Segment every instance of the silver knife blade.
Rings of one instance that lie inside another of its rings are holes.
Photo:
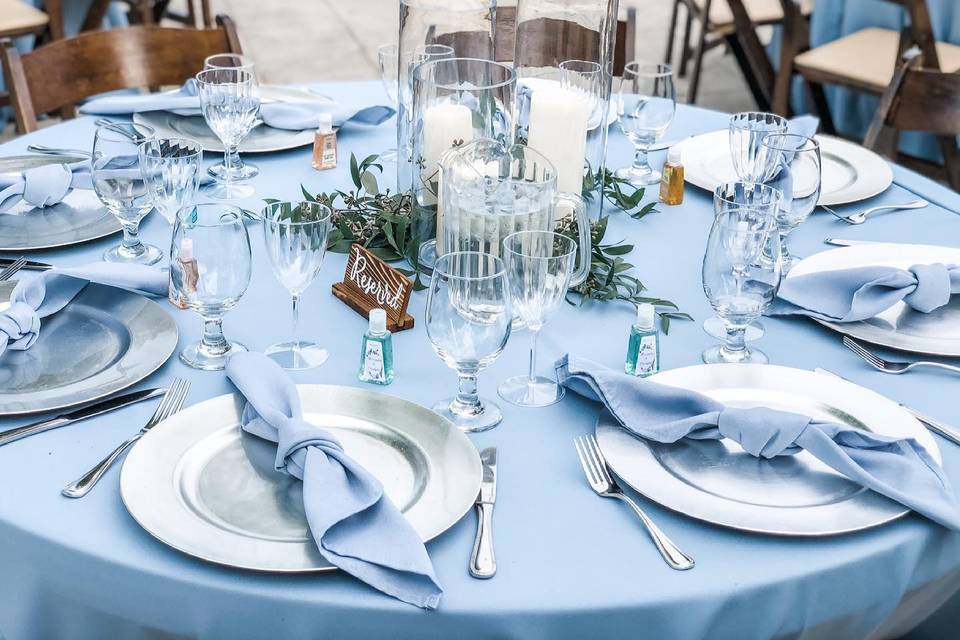
[[[480,492],[477,499],[477,503],[485,503],[494,504],[496,497],[496,479],[497,449],[494,447],[490,447],[483,450],[480,454],[483,470]]]
[[[832,238],[826,238],[823,243],[836,246],[851,246],[875,244],[886,244],[878,241],[860,240],[855,240]]]
[[[167,390],[163,388],[150,388],[115,396],[53,418],[0,432],[0,446],[4,445],[29,436],[113,411],[164,394]]]

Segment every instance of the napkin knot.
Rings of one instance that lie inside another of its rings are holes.
[[[21,301],[11,302],[10,307],[0,314],[0,354],[6,345],[11,349],[22,350],[28,349],[36,340],[39,334],[40,326],[40,317],[34,308],[25,302]]]
[[[908,270],[916,276],[917,284],[915,290],[904,297],[904,302],[913,308],[923,313],[928,313],[949,303],[951,296],[951,279],[948,267],[939,263],[932,264],[919,264],[913,266]]]
[[[738,442],[746,452],[756,457],[771,458],[784,454],[791,455],[799,451],[796,441],[810,423],[810,418],[802,415],[779,411],[763,407],[746,408],[726,407],[719,414],[717,427],[721,436]]]
[[[305,466],[305,455],[308,447],[315,447],[325,454],[337,457],[344,452],[342,445],[334,436],[327,431],[298,418],[288,418],[277,424],[277,451],[275,463],[276,470],[303,480],[303,470]]]
[[[61,202],[72,189],[73,173],[68,167],[62,164],[51,164],[30,169],[23,172],[23,199],[35,207],[47,207]]]

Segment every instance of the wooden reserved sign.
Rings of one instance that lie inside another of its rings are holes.
[[[365,318],[373,308],[382,308],[386,311],[388,329],[394,332],[409,329],[414,326],[414,319],[406,311],[413,285],[409,279],[359,244],[353,244],[349,252],[343,282],[332,284],[332,291],[335,296]]]

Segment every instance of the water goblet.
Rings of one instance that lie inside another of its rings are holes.
[[[173,224],[177,213],[181,208],[193,202],[199,189],[203,150],[199,142],[185,138],[160,138],[146,141],[140,144],[139,150],[140,166],[145,180],[153,195],[154,207],[169,223]]]
[[[275,278],[290,292],[292,299],[292,341],[271,345],[263,352],[286,370],[299,370],[317,367],[328,359],[328,351],[316,343],[301,340],[298,333],[299,305],[301,295],[313,282],[320,270],[325,254],[330,225],[331,211],[327,206],[314,202],[278,202],[269,204],[263,211],[263,230],[265,243]]]
[[[729,120],[728,129],[729,144],[734,168],[737,175],[741,181],[749,183],[762,183],[764,175],[764,168],[758,161],[761,142],[766,135],[773,133],[786,133],[788,123],[786,119],[778,115],[764,112],[742,112],[732,115]]]
[[[234,199],[252,196],[254,192],[253,186],[236,184],[236,164],[239,158],[238,148],[240,143],[256,124],[260,105],[259,89],[251,72],[240,68],[216,68],[202,71],[196,76],[199,88],[201,108],[205,121],[224,146],[224,169],[221,180],[203,189],[205,194],[215,199]]]
[[[187,206],[179,210],[174,224],[171,247],[170,272],[171,287],[179,300],[203,318],[204,324],[202,340],[186,347],[180,354],[180,359],[188,366],[204,370],[222,370],[231,355],[248,350],[242,344],[225,339],[222,328],[222,317],[235,307],[247,289],[251,276],[251,248],[242,210],[237,207],[220,203],[206,203]]]
[[[477,378],[480,371],[493,363],[504,349],[511,331],[512,315],[508,280],[504,263],[498,256],[480,252],[452,252],[439,257],[434,265],[425,312],[427,333],[433,348],[447,366],[458,373],[459,391],[455,397],[446,399],[432,406],[434,411],[450,420],[464,432],[482,431],[496,426],[502,419],[502,413],[494,403],[479,397],[477,390]]]
[[[674,118],[676,107],[674,80],[671,66],[663,64],[649,64],[635,61],[627,64],[621,77],[614,80],[617,87],[615,98],[619,124],[624,134],[635,147],[635,157],[633,165],[616,170],[615,175],[635,185],[644,186],[659,183],[662,174],[650,166],[648,160],[648,149],[662,137]]]
[[[106,251],[102,257],[106,262],[148,264],[154,264],[164,256],[158,247],[143,243],[138,236],[140,222],[154,207],[153,194],[142,174],[139,152],[140,144],[154,138],[155,130],[145,125],[123,123],[98,125],[94,138],[91,163],[91,176],[94,192],[110,213],[116,217],[123,230],[123,238],[121,244]]]
[[[777,222],[781,237],[781,257],[783,273],[787,273],[800,260],[789,252],[787,241],[789,234],[811,215],[819,200],[821,189],[821,156],[819,143],[814,138],[793,134],[769,134],[762,139],[758,160],[759,164],[764,167],[764,183],[782,192],[782,199],[776,213]]]
[[[253,77],[253,82],[259,88],[259,84],[255,70],[255,64],[248,56],[232,53],[221,53],[208,56],[204,61],[204,69],[228,69],[233,68],[248,71]],[[235,181],[249,180],[259,174],[258,166],[244,163],[238,153],[233,160],[230,178]],[[210,167],[208,173],[218,179],[223,180],[226,176],[227,168],[225,156],[224,160]]]
[[[549,231],[521,231],[508,235],[503,242],[503,257],[507,272],[512,306],[516,315],[532,333],[528,374],[508,378],[498,388],[498,393],[504,400],[520,406],[541,407],[555,403],[563,398],[564,392],[554,379],[536,375],[536,353],[537,337],[544,324],[565,298],[573,272],[577,243],[570,237]]]
[[[725,325],[726,333],[724,344],[709,348],[702,354],[705,363],[766,363],[769,359],[761,351],[747,348],[744,338],[745,329],[763,313],[772,301],[779,287],[781,276],[779,238],[775,217],[768,212],[757,208],[735,207],[725,209],[715,217],[707,243],[702,269],[703,288],[709,302]]]

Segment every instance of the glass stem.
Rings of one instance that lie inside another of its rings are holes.
[[[734,326],[728,325],[726,328],[726,340],[723,349],[725,353],[734,357],[730,359],[737,360],[742,359],[746,352],[745,336],[746,326]]]
[[[477,390],[477,376],[476,372],[458,372],[458,382],[459,388],[454,403],[455,404],[475,415],[482,413],[482,406],[480,402]]]
[[[123,236],[121,246],[124,252],[132,255],[136,255],[142,252],[142,244],[138,235],[138,225],[124,224],[122,226]]]
[[[299,323],[299,295],[292,295],[292,342],[294,351],[298,351],[300,348],[299,333],[298,329]]]
[[[635,152],[634,167],[642,171],[646,171],[650,168],[648,162],[648,153],[646,147],[636,147]]]
[[[531,342],[529,362],[529,383],[532,384],[536,381],[536,356],[537,340],[539,331],[531,331]]]
[[[201,345],[201,350],[208,355],[214,355],[218,356],[224,354],[229,350],[229,346],[223,334],[222,327],[222,318],[204,318],[204,327]]]
[[[237,145],[225,145],[224,166],[224,183],[229,186],[232,182],[232,179],[236,164],[236,159],[238,147]]]

